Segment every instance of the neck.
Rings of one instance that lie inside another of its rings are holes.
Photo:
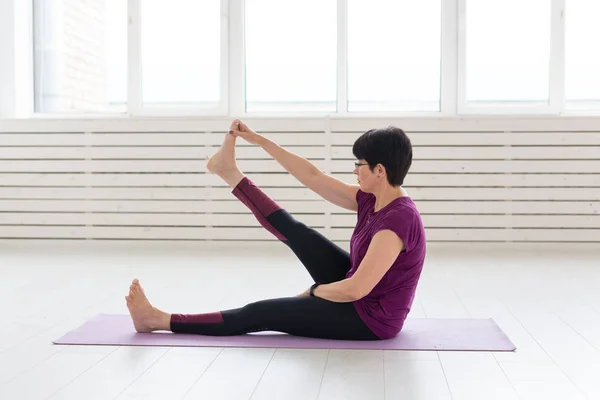
[[[380,210],[390,203],[394,200],[400,197],[407,196],[407,194],[402,187],[393,187],[388,184],[386,184],[374,192],[376,199],[374,210],[376,212]]]

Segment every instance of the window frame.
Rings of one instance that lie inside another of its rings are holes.
[[[467,0],[457,0],[459,25],[457,32],[458,38],[457,111],[459,115],[479,115],[483,114],[502,115],[528,114],[533,115],[561,115],[564,110],[564,81],[565,77],[564,58],[565,53],[564,44],[565,31],[564,26],[564,18],[565,0],[551,0],[550,43],[549,72],[548,103],[544,105],[529,105],[525,104],[518,106],[511,102],[501,105],[490,103],[485,103],[475,106],[468,103],[466,94],[467,88],[466,63],[466,41],[467,37],[466,26],[466,6]]]
[[[600,116],[600,109],[567,109],[565,99],[565,0],[551,0],[551,36],[549,94],[549,103],[542,106],[529,106],[469,105],[466,101],[466,78],[465,74],[466,58],[466,0],[442,0],[442,25],[440,111],[416,111],[349,112],[347,108],[347,0],[337,0],[337,112],[246,112],[245,87],[244,0],[220,0],[221,10],[221,96],[219,106],[213,109],[189,107],[168,108],[143,106],[141,96],[141,30],[140,21],[142,0],[128,0],[128,62],[127,111],[120,113],[79,112],[75,113],[38,113],[34,111],[33,78],[33,1],[8,0],[17,9],[17,3],[27,3],[26,7],[20,6],[21,12],[14,14],[14,26],[22,25],[21,34],[14,28],[13,39],[21,45],[29,40],[28,51],[15,52],[14,48],[0,48],[0,55],[13,67],[13,73],[0,78],[0,84],[8,82],[27,71],[30,82],[25,79],[18,79],[19,88],[14,91],[13,104],[8,104],[8,117],[31,118],[64,118],[69,119],[96,118],[191,117],[247,117],[251,118],[270,117],[286,118],[291,117],[350,117],[354,118],[387,117],[437,117],[484,116]],[[24,41],[22,33],[28,29],[30,33]]]

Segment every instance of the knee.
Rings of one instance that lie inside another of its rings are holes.
[[[245,305],[238,311],[239,315],[239,316],[248,318],[249,317],[254,317],[260,314],[263,307],[262,307],[260,302],[254,302]]]

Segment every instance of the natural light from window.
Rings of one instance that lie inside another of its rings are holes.
[[[417,2],[409,0],[348,0],[348,111],[438,111],[440,107],[441,59],[441,0],[421,0]]]
[[[245,49],[235,61],[242,63],[246,87],[232,88],[247,113],[334,113],[338,111],[338,2],[334,0],[307,0],[300,2],[285,2],[273,0],[245,0],[245,40],[235,46]],[[347,58],[345,87],[347,104],[342,106],[350,113],[371,112],[440,112],[443,69],[442,54],[442,0],[371,0],[347,0]],[[36,113],[125,113],[128,109],[128,0],[81,1],[65,0],[55,4],[42,0],[34,0],[34,100]],[[464,88],[466,106],[487,109],[509,105],[513,109],[548,106],[550,93],[551,0],[465,0],[465,39]],[[228,79],[221,52],[233,43],[221,43],[223,18],[220,0],[174,0],[169,3],[159,0],[142,0],[140,4],[140,48],[132,54],[140,54],[139,84],[142,109],[202,110],[224,110],[222,92]],[[600,51],[595,50],[600,39],[600,0],[565,0],[565,110],[600,110]]]
[[[566,55],[565,76],[566,90],[565,88],[566,106],[570,109],[600,109],[600,49],[600,25],[598,21],[600,17],[600,0],[566,0],[565,25],[565,51]]]
[[[200,106],[217,107],[220,99],[220,70],[221,66],[220,53],[221,40],[220,33],[220,0],[168,0],[142,0],[141,4],[142,70],[142,98],[145,106]]]
[[[245,44],[246,108],[248,112],[307,111],[336,112],[337,42],[337,0],[306,0],[293,2],[273,0],[247,0],[245,8],[245,21],[246,35]]]
[[[531,103],[537,105],[548,103],[549,91],[550,40],[550,20],[551,0],[466,0],[466,99],[470,106],[479,103],[490,103],[496,106],[505,103]]]

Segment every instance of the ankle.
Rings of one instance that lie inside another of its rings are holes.
[[[154,326],[150,327],[155,331],[160,330],[164,331],[165,330],[170,330],[170,328],[171,314],[169,314],[153,307],[156,318],[153,322]]]
[[[233,189],[244,179],[245,175],[237,168],[235,168],[235,169],[219,173],[219,176]]]

